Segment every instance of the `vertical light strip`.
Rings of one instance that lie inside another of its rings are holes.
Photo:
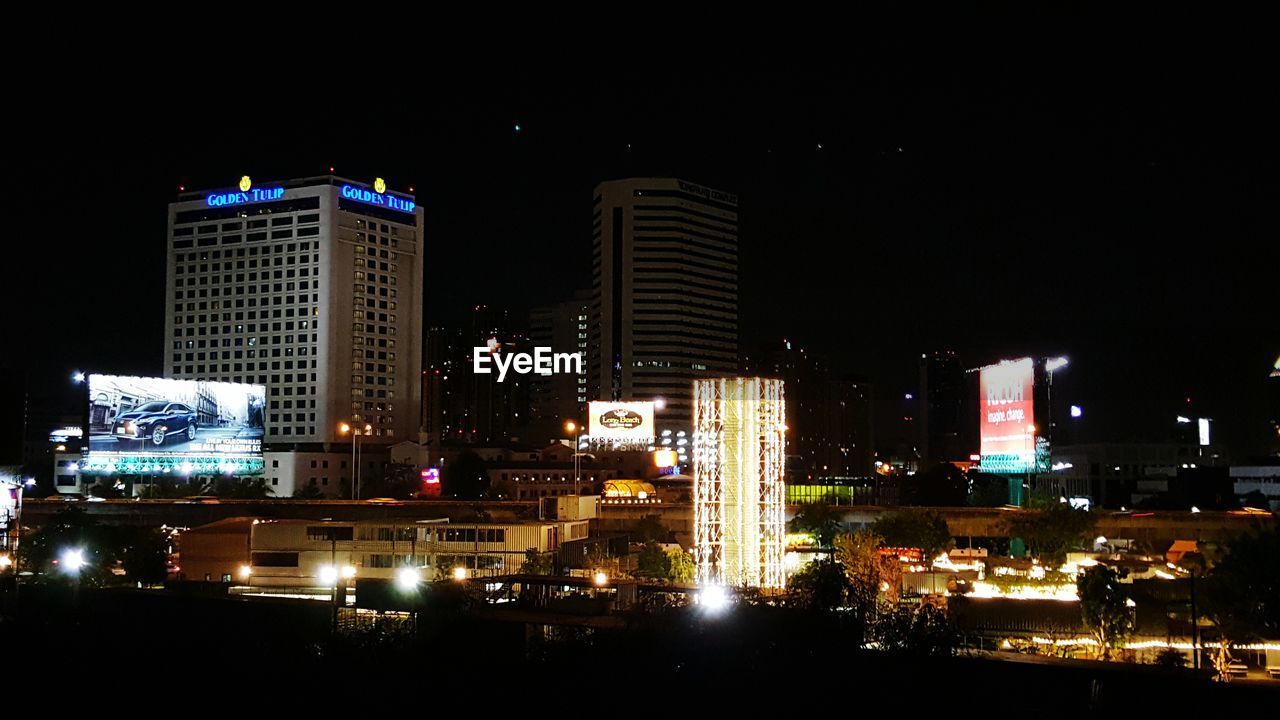
[[[775,379],[735,378],[694,381],[694,512],[697,577],[700,584],[781,588],[786,584],[783,557],[785,538],[784,517],[785,407],[783,382]]]

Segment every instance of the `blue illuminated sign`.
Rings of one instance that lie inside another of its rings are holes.
[[[349,185],[342,185],[341,194],[343,198],[349,199],[373,205],[385,207],[402,212],[412,213],[417,205],[413,200],[409,200],[391,195]]]
[[[273,188],[253,189],[243,192],[215,193],[208,195],[206,199],[207,206],[218,207],[260,202],[280,199],[284,193],[284,188]]]

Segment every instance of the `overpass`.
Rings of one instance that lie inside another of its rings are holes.
[[[535,501],[465,501],[448,499],[440,500],[382,502],[339,500],[264,499],[254,500],[160,500],[120,499],[98,501],[24,500],[22,521],[25,526],[41,526],[66,507],[77,507],[103,524],[151,526],[193,527],[232,517],[321,520],[325,519],[341,521],[446,518],[456,521],[476,521],[480,510],[495,522],[537,519],[539,504]]]
[[[1097,534],[1112,539],[1128,539],[1145,543],[1155,547],[1168,544],[1177,539],[1198,539],[1208,542],[1219,542],[1259,527],[1276,525],[1276,516],[1235,511],[1206,511],[1195,513],[1183,511],[1124,512],[1095,510]],[[693,530],[693,505],[685,503],[640,506],[606,505],[602,507],[600,529],[604,531],[625,531],[633,528],[647,515],[657,515],[661,523],[681,540]],[[936,507],[931,509],[943,515],[953,536],[964,546],[964,538],[1009,538],[1003,526],[1011,515],[1030,511],[1017,508]],[[864,529],[878,518],[901,508],[878,506],[835,506],[843,524],[849,529]],[[788,506],[787,519],[792,518],[800,506]]]
[[[24,500],[23,525],[40,526],[65,507],[76,506],[103,523],[154,526],[192,527],[231,517],[252,517],[286,519],[376,520],[446,518],[455,521],[476,521],[480,516],[498,523],[537,519],[539,510],[537,501],[467,501],[447,499],[389,502],[281,499],[247,500],[142,500],[68,501],[55,500]],[[1259,527],[1276,524],[1276,516],[1235,511],[1207,511],[1196,513],[1181,511],[1123,512],[1096,510],[1096,533],[1111,539],[1131,539],[1156,547],[1182,538],[1218,542]],[[667,503],[650,505],[601,505],[596,532],[627,532],[635,529],[646,516],[654,516],[682,542],[691,538],[694,511],[690,503]],[[963,546],[965,538],[1005,538],[1004,521],[1013,514],[1029,512],[1018,508],[932,507],[945,517],[952,534]],[[842,521],[849,529],[861,529],[899,508],[876,506],[836,506]],[[786,512],[789,519],[799,508],[791,505]]]

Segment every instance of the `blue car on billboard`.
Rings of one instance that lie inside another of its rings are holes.
[[[197,413],[190,407],[182,403],[162,401],[152,401],[116,416],[110,433],[119,440],[131,440],[147,442],[154,446],[163,446],[168,438],[181,435],[187,440],[194,440],[197,432]]]

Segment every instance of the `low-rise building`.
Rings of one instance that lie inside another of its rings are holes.
[[[1280,462],[1264,465],[1232,466],[1229,472],[1233,485],[1234,493],[1243,505],[1250,506],[1254,499],[1264,499],[1272,510],[1280,509]]]
[[[538,554],[553,553],[564,543],[589,537],[589,518],[518,522],[481,522],[451,523],[447,518],[391,519],[380,521],[322,521],[291,519],[232,518],[185,531],[179,539],[181,576],[185,579],[232,582],[257,588],[310,588],[331,586],[335,578],[394,578],[401,568],[415,568],[426,581],[460,576],[485,577],[519,572],[530,550]]]

